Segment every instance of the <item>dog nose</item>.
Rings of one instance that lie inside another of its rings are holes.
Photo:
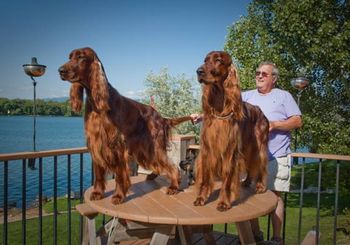
[[[198,68],[196,72],[198,76],[203,75],[205,73],[203,68],[201,67],[199,68]]]
[[[58,70],[59,74],[63,74],[67,73],[67,71],[62,65]]]

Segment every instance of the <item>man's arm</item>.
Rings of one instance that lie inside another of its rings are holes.
[[[302,121],[301,116],[297,115],[289,117],[287,120],[281,121],[270,121],[270,126],[269,130],[271,131],[275,130],[290,131],[294,129],[299,128],[302,126]]]

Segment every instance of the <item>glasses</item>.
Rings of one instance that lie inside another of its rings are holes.
[[[256,75],[255,73],[256,77],[257,77],[261,75],[262,77],[267,78],[265,77],[276,75],[274,74],[269,74],[265,72],[256,71]]]

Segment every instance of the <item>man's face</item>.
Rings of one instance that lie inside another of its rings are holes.
[[[276,76],[272,74],[273,70],[273,66],[271,65],[261,65],[256,71],[256,86],[259,92],[264,94],[267,93],[268,93],[274,88],[276,80]]]

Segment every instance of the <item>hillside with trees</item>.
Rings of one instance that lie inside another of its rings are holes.
[[[49,101],[38,99],[36,102],[36,107],[37,115],[48,116],[80,116],[83,114],[77,114],[72,111],[68,100],[64,102]],[[33,115],[33,100],[19,99],[14,99],[0,98],[0,115]]]

